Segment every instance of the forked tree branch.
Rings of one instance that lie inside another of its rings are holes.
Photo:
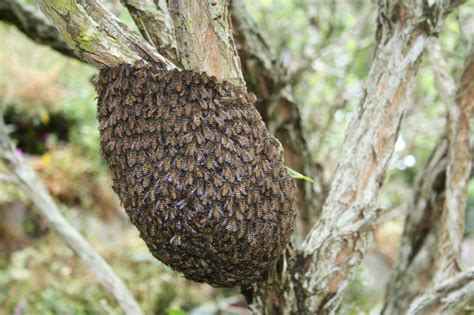
[[[50,195],[43,183],[20,154],[17,153],[11,140],[6,132],[2,118],[0,118],[0,161],[4,162],[6,166],[13,176],[10,180],[14,179],[17,187],[21,189],[32,201],[37,208],[39,213],[46,221],[51,229],[55,231],[65,242],[81,259],[93,274],[100,284],[117,302],[126,315],[139,315],[143,314],[138,304],[122,281],[113,271],[107,263],[93,248],[83,237],[64,217]],[[0,176],[0,180],[8,179]]]

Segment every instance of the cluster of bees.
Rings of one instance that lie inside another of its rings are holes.
[[[113,186],[131,220],[155,257],[192,280],[222,287],[250,284],[259,279],[281,254],[292,234],[295,216],[294,203],[296,186],[284,167],[281,145],[268,131],[254,106],[255,97],[226,82],[221,83],[205,74],[188,71],[163,71],[159,65],[123,65],[101,70],[98,82],[98,113],[101,149],[112,175]]]

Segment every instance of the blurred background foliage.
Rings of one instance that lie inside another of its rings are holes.
[[[39,173],[66,216],[92,243],[129,287],[147,314],[248,314],[236,289],[217,289],[187,281],[153,258],[126,217],[111,189],[109,176],[99,152],[95,94],[92,82],[96,69],[34,43],[10,25],[0,23],[0,100],[5,107],[5,119],[19,150]],[[281,63],[285,66],[302,114],[306,137],[315,164],[321,167],[328,183],[334,171],[346,128],[353,110],[361,98],[364,80],[369,71],[374,47],[375,7],[372,1],[247,0],[247,7]],[[2,183],[0,189],[0,314],[120,314],[118,307],[105,293],[75,255],[47,228],[26,197],[13,187]],[[350,288],[340,314],[363,314],[380,304],[384,286],[396,257],[399,238],[402,231],[406,204],[410,197],[415,176],[423,167],[444,128],[445,120],[444,106],[434,86],[432,69],[425,55],[419,73],[380,201],[387,211],[376,229],[373,245]],[[467,50],[467,42],[460,30],[459,11],[455,11],[447,20],[440,37],[451,74],[458,79]],[[474,183],[470,181],[463,260],[471,265],[474,251],[474,203]],[[131,18],[117,1],[108,0],[106,5],[134,30]],[[461,10],[474,10],[474,1],[469,0]]]

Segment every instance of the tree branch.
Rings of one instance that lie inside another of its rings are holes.
[[[453,314],[461,309],[468,301],[474,297],[474,268],[459,273],[445,280],[441,283],[428,291],[413,301],[406,313],[407,315],[424,314]]]
[[[230,15],[228,5],[228,0],[168,0],[168,6],[171,17],[174,23],[176,39],[180,58],[179,63],[182,64],[184,69],[205,72],[210,75],[214,75],[218,80],[226,80],[235,85],[245,88],[245,82],[243,78],[239,57],[233,40],[230,22]]]
[[[28,165],[24,158],[16,152],[14,146],[6,132],[3,120],[0,117],[0,161],[3,161],[14,177],[18,187],[31,199],[37,208],[39,213],[43,216],[50,226],[82,260],[88,267],[102,286],[110,295],[114,297],[124,312],[130,315],[138,315],[143,314],[138,304],[133,297],[124,284],[107,263],[63,216],[42,182],[35,173]]]
[[[445,59],[442,54],[442,49],[439,40],[436,38],[432,38],[429,43],[427,47],[428,52],[431,65],[435,78],[435,83],[438,91],[442,99],[445,104],[449,104],[453,102],[454,96],[456,92],[456,85],[455,81],[451,76],[448,71],[448,67]]]
[[[447,119],[448,135],[448,158],[446,188],[446,196],[444,208],[441,218],[441,229],[440,233],[441,237],[435,262],[437,272],[435,279],[435,283],[447,278],[461,270],[458,262],[464,228],[465,211],[467,202],[468,183],[471,169],[471,140],[470,120],[474,111],[474,48],[466,61],[466,66],[460,81],[459,87],[456,93],[456,98],[446,103],[448,115]]]
[[[174,25],[168,10],[166,0],[121,0],[122,4],[127,8],[134,21],[144,38],[150,42],[158,51],[162,55],[175,64],[181,66],[178,62],[179,59],[177,55],[179,53],[174,32]]]
[[[63,1],[47,0],[39,0],[40,6],[44,14],[50,18],[58,29],[67,44],[74,52],[78,57],[86,62],[101,68],[107,66],[109,67],[123,63],[133,63],[141,61],[150,61],[161,62],[168,70],[176,68],[173,64],[158,53],[150,46],[144,42],[135,34],[129,31],[125,25],[117,20],[114,16],[98,3],[94,0],[67,0]]]
[[[40,44],[49,46],[55,50],[69,57],[78,58],[66,44],[54,25],[50,24],[47,20],[32,7],[23,4],[15,0],[5,0],[0,3],[0,20],[13,24],[22,32],[32,40]]]
[[[440,282],[459,270],[457,260],[462,240],[464,213],[466,206],[467,186],[472,160],[469,140],[474,134],[469,128],[469,119],[472,115],[474,94],[473,87],[467,84],[474,79],[473,60],[467,62],[462,81],[456,93],[456,83],[449,74],[438,40],[433,39],[428,47],[432,67],[435,75],[437,88],[448,110],[448,135],[444,135],[434,150],[426,168],[419,175],[415,185],[413,202],[409,206],[396,267],[395,271],[388,285],[383,314],[404,313],[416,297],[429,286],[434,277],[434,283]],[[465,104],[460,109],[459,103]]]
[[[371,234],[372,223],[377,217],[380,211],[374,204],[384,180],[386,171],[393,151],[405,110],[405,101],[410,94],[421,56],[428,38],[433,32],[437,32],[444,17],[451,5],[450,1],[438,1],[429,6],[407,1],[379,1],[378,24],[376,37],[377,43],[374,59],[368,77],[364,95],[347,130],[339,163],[329,195],[326,201],[319,221],[304,242],[296,266],[296,286],[299,310],[305,313],[333,313],[339,305],[344,292],[366,252]]]
[[[438,232],[440,223],[440,219],[445,200],[447,156],[447,140],[444,133],[433,150],[425,168],[417,176],[413,189],[413,196],[407,207],[399,254],[395,269],[387,286],[382,314],[401,314],[405,313],[410,304],[416,296],[425,289],[434,275],[434,268],[433,263],[439,240]]]

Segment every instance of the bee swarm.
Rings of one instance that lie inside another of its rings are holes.
[[[216,79],[205,74],[188,71],[164,71],[157,65],[125,65],[101,70],[98,82],[98,113],[101,149],[112,175],[113,187],[132,222],[137,228],[153,255],[167,265],[184,274],[186,278],[220,287],[249,284],[261,278],[281,254],[292,233],[295,219],[294,202],[296,189],[294,181],[284,167],[281,145],[268,131],[254,106],[255,97],[226,82],[218,83]]]

